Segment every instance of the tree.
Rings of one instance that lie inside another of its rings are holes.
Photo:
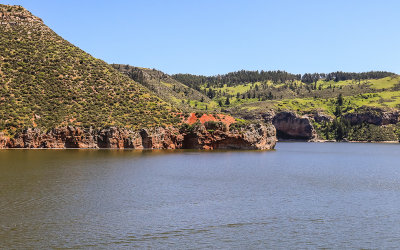
[[[343,97],[341,93],[340,93],[337,99],[337,102],[338,106],[343,106]]]
[[[341,106],[336,106],[334,114],[336,117],[341,117],[342,115],[342,113]]]
[[[227,105],[230,105],[229,95],[226,99],[225,104],[225,105],[229,106]]]
[[[214,95],[215,97],[215,92],[210,88],[207,93],[207,96],[211,99],[213,99]]]

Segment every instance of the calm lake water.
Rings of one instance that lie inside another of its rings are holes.
[[[261,152],[251,151],[238,152],[160,151],[74,150],[0,150],[0,248],[97,248],[105,249],[132,248],[232,248],[236,249],[281,248],[379,248],[400,248],[400,145],[393,144],[307,143],[278,143],[276,151]]]

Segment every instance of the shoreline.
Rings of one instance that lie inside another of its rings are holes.
[[[102,150],[109,151],[107,150],[116,151],[133,151],[140,152],[161,151],[165,152],[184,151],[209,152],[216,151],[216,152],[221,151],[235,151],[237,152],[242,151],[246,152],[251,151],[275,151],[275,148],[271,149],[238,149],[234,148],[230,149],[207,149],[185,148],[178,148],[174,149],[162,148],[116,148],[112,147],[106,148],[82,148],[70,147],[59,148],[61,147],[53,148],[14,148],[0,148],[0,151],[5,150],[86,150],[93,151]],[[399,144],[400,142],[396,141],[344,141],[322,140],[315,141],[297,140],[293,139],[291,140],[279,140],[275,143],[300,143],[298,142],[307,143],[355,143],[376,144]]]
[[[392,144],[399,144],[400,142],[398,141],[344,141],[326,140],[314,140],[316,141],[311,140],[307,140],[291,139],[287,139],[279,140],[278,138],[277,143],[282,142],[298,142],[317,143],[373,143]]]

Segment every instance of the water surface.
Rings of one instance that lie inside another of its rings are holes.
[[[236,249],[251,248],[358,248],[396,248],[400,246],[400,145],[394,144],[306,143],[278,143],[276,151],[259,152],[255,151],[206,152],[192,151],[52,150],[0,150],[0,248],[98,248],[102,249],[119,248],[232,248]]]

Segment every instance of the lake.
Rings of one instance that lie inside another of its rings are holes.
[[[275,151],[220,151],[216,152],[186,151],[79,150],[0,150],[0,248],[69,248],[124,249],[136,247],[161,249],[180,248],[229,248],[233,249],[286,248],[368,248],[399,248],[400,241],[400,144],[324,143],[278,143]]]

